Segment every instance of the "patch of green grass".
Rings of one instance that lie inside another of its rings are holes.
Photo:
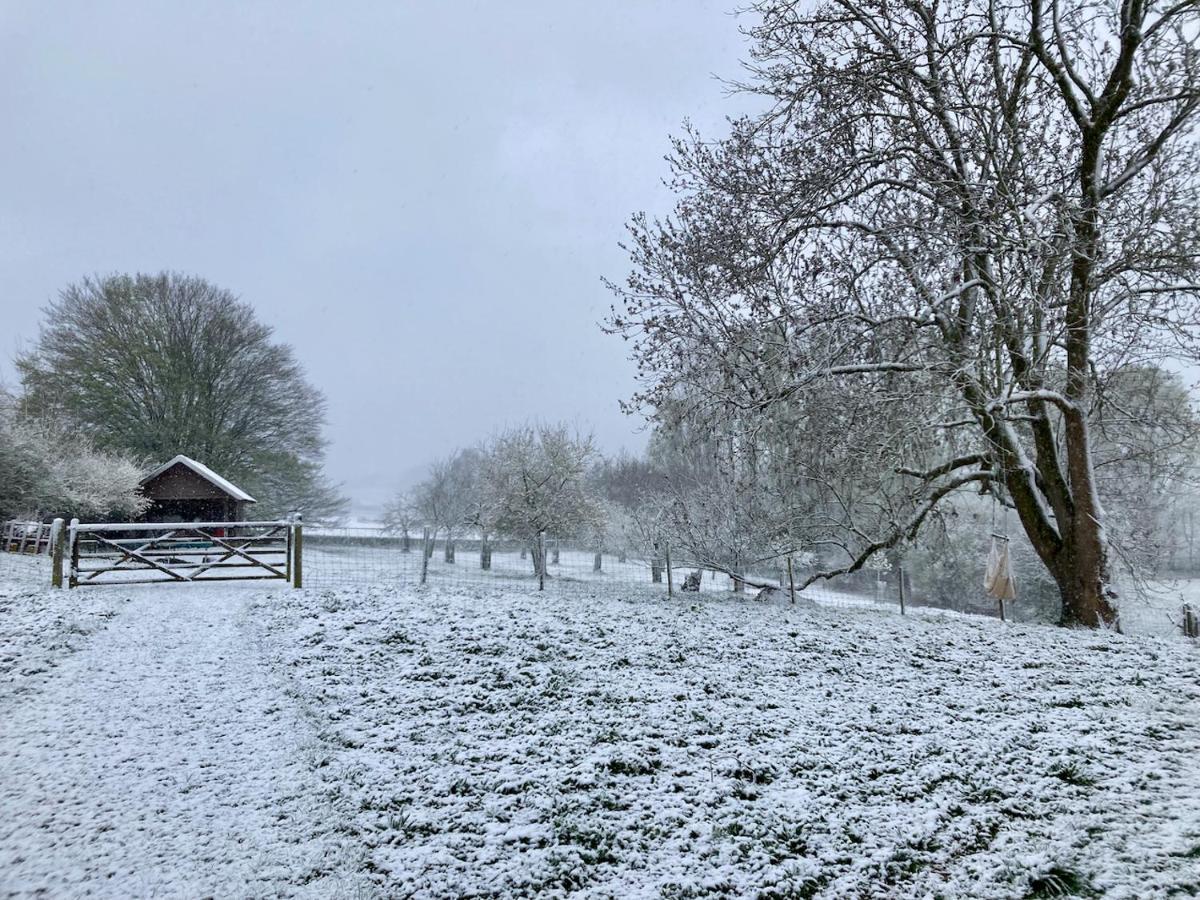
[[[640,776],[653,775],[662,765],[661,760],[624,759],[616,756],[603,765],[611,774],[618,775]]]
[[[1073,697],[1054,701],[1048,705],[1054,708],[1082,708],[1086,705],[1084,701],[1077,697]]]
[[[719,882],[714,884],[702,885],[671,883],[662,886],[660,892],[661,900],[696,900],[696,898],[715,897],[733,897],[738,895],[734,885],[728,882]]]
[[[1095,784],[1095,779],[1090,776],[1074,762],[1064,762],[1053,765],[1047,774],[1069,784],[1082,787],[1087,787]]]
[[[759,785],[767,785],[776,780],[778,774],[772,767],[765,765],[754,767],[742,764],[738,764],[730,774],[733,779]]]
[[[763,838],[763,849],[767,852],[772,863],[777,865],[787,860],[807,857],[809,850],[805,826],[798,823],[781,823],[769,831]]]
[[[714,826],[712,830],[712,839],[717,840],[728,838],[739,837],[745,835],[746,831],[744,825],[739,821],[735,820],[726,824]]]
[[[574,821],[560,820],[554,824],[554,840],[561,845],[569,845],[578,851],[580,860],[586,865],[596,865],[619,862],[615,850],[617,837],[615,832],[607,831],[600,828],[586,826]]]
[[[1041,900],[1064,897],[1086,898],[1100,896],[1084,875],[1066,867],[1056,866],[1044,874],[1030,881],[1029,889],[1025,896],[1025,900]]]

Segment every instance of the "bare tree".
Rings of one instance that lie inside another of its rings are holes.
[[[411,539],[410,530],[416,525],[420,524],[420,520],[412,490],[403,490],[398,492],[387,504],[384,509],[383,524],[385,531],[391,533],[400,532],[403,552],[411,552]]]
[[[837,520],[852,558],[813,577],[847,573],[916,534],[942,500],[970,486],[1012,506],[1031,544],[1060,589],[1064,623],[1115,623],[1117,612],[1105,511],[1095,464],[1095,430],[1111,373],[1172,358],[1197,359],[1199,195],[1195,121],[1200,102],[1197,4],[1086,0],[958,0],[936,3],[760,1],[747,89],[767,101],[766,112],[734,123],[730,136],[714,143],[690,133],[674,144],[674,185],[683,196],[669,222],[634,219],[630,250],[635,265],[609,327],[634,338],[638,363],[657,379],[635,399],[655,411],[684,400],[689,416],[721,417],[750,433],[778,410],[832,396],[889,398],[894,413],[881,417],[878,436],[840,454],[859,457],[858,470],[873,473],[869,493],[889,499],[861,509],[843,504]]]
[[[431,465],[428,477],[414,489],[414,508],[424,523],[432,529],[435,537],[439,531],[445,533],[444,562],[454,563],[456,559],[456,539],[463,529],[471,524],[472,513],[476,510],[476,499],[478,492],[478,476],[480,461],[478,451],[457,451]],[[432,543],[425,551],[431,553]]]

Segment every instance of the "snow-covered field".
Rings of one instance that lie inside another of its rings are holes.
[[[279,896],[909,897],[1190,896],[1200,892],[1200,653],[1191,642],[1010,625],[968,617],[902,617],[705,595],[668,599],[613,589],[563,597],[504,590],[154,586],[51,592],[9,572],[0,578],[0,623],[5,664],[0,719],[0,895]]]

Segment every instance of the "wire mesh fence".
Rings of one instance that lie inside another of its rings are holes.
[[[465,535],[424,539],[423,535],[396,533],[377,527],[309,527],[305,529],[303,559],[305,587],[321,589],[363,586],[541,591],[551,598],[602,594],[652,598],[695,594],[762,597],[765,590],[775,601],[805,603],[836,609],[860,609],[902,614],[914,610],[1009,618],[1021,621],[1052,621],[1020,599],[1004,609],[980,590],[976,596],[955,596],[952,606],[937,602],[913,587],[913,573],[902,569],[887,571],[867,569],[832,580],[821,580],[801,588],[813,571],[793,559],[790,571],[786,557],[747,567],[736,576],[694,560],[672,547],[596,548],[550,537],[539,543]],[[1200,638],[1200,578],[1172,577],[1152,580],[1122,592],[1121,626],[1124,633]],[[52,559],[50,555],[0,551],[0,581],[25,588],[50,588]],[[544,567],[537,566],[539,553],[544,553]]]
[[[796,601],[843,608],[878,608],[901,612],[902,600],[899,577],[866,571],[832,582],[817,582],[801,590],[797,587],[809,576],[809,570],[795,564],[789,577],[786,558],[750,567],[736,576],[672,552],[672,548],[594,548],[552,538],[544,539],[544,572],[537,566],[538,545],[514,540],[490,539],[485,543],[480,536],[428,539],[420,535],[393,534],[379,528],[315,528],[305,529],[305,584],[310,587],[337,587],[351,585],[453,586],[458,588],[485,587],[547,592],[552,595],[583,595],[611,590],[656,595],[700,593],[757,596],[765,589],[788,601],[794,593]]]
[[[420,534],[395,534],[381,528],[361,527],[339,528],[317,527],[306,529],[305,558],[306,584],[311,587],[390,585],[543,591],[552,596],[586,596],[603,592],[652,597],[696,593],[757,597],[765,587],[783,602],[794,601],[839,609],[865,609],[900,614],[914,610],[1047,622],[1044,609],[1032,609],[1018,601],[1003,606],[987,596],[980,585],[977,595],[957,598],[951,607],[914,589],[912,574],[903,569],[884,571],[866,569],[834,579],[818,581],[799,589],[813,571],[808,567],[782,558],[748,567],[739,578],[692,559],[673,547],[594,548],[551,537],[546,539],[544,576],[536,566],[537,547],[518,541],[492,538],[485,543],[479,535],[429,539]],[[1189,610],[1200,613],[1200,580],[1156,583],[1153,590],[1129,591],[1122,605],[1123,630],[1130,634],[1187,635]]]

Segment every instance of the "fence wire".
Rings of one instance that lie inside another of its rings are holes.
[[[449,554],[444,536],[430,541],[428,559],[422,560],[423,537],[418,534],[400,535],[369,527],[337,528],[313,527],[305,530],[305,584],[312,587],[391,585],[417,588],[423,585],[468,589],[543,590],[551,596],[586,596],[602,593],[644,596],[687,595],[692,592],[753,597],[764,587],[777,589],[776,599],[789,601],[791,583],[802,584],[812,571],[796,564],[789,579],[786,558],[757,565],[744,573],[744,582],[666,547],[597,550],[564,540],[546,539],[545,578],[539,579],[534,562],[534,548],[517,541],[493,539],[488,542],[489,566],[484,568],[479,536],[455,538]],[[912,581],[904,571],[881,572],[865,569],[848,576],[816,582],[796,592],[796,601],[837,609],[869,609],[897,613],[914,610],[1001,617],[1001,607],[981,590],[952,609],[930,602],[912,589]],[[1122,629],[1129,634],[1181,635],[1185,607],[1200,610],[1200,581],[1166,581],[1155,592],[1130,592],[1122,604]],[[1004,617],[1018,621],[1045,621],[1044,612],[1031,613],[1019,600],[1005,606]],[[672,562],[668,579],[666,561],[669,554]]]
[[[666,547],[592,548],[553,538],[545,540],[545,577],[540,577],[534,562],[536,547],[515,540],[489,539],[486,556],[479,536],[462,536],[448,543],[443,536],[429,542],[427,557],[422,551],[422,536],[396,534],[378,527],[306,527],[303,556],[304,586],[317,589],[362,586],[472,590],[544,591],[548,596],[587,596],[664,597],[670,592],[683,599],[693,593],[755,597],[765,588],[775,590],[774,600],[788,602],[794,578],[796,602],[838,609],[862,609],[896,613],[912,610],[998,617],[1001,609],[980,590],[977,597],[960,598],[954,609],[930,602],[916,592],[904,571],[879,572],[871,570],[798,588],[812,572],[797,563],[789,579],[786,559],[773,560],[745,570],[742,581]],[[1121,628],[1126,634],[1200,637],[1200,578],[1167,576],[1121,591]],[[49,554],[6,552],[0,547],[0,586],[36,589],[51,587],[51,560]],[[1044,614],[1033,615],[1022,604],[1018,587],[1018,600],[1006,608],[1007,618],[1019,621],[1046,621]]]
[[[583,595],[613,592],[665,595],[670,591],[685,597],[690,593],[756,595],[764,588],[774,589],[784,601],[790,598],[791,586],[784,559],[746,571],[742,580],[666,549],[635,548],[598,550],[551,538],[545,541],[545,577],[540,579],[535,562],[536,548],[511,540],[489,540],[486,563],[480,538],[459,538],[449,544],[443,537],[429,542],[427,559],[423,559],[423,537],[396,535],[382,529],[309,527],[305,530],[304,559],[305,584],[310,587],[339,587],[349,585],[450,586],[463,589],[488,587],[525,591],[543,590],[553,595]],[[879,608],[900,612],[900,588],[896,577],[878,578],[873,571],[833,583],[819,582],[796,592],[797,601],[839,608]],[[809,573],[797,567],[792,571],[796,585]]]

